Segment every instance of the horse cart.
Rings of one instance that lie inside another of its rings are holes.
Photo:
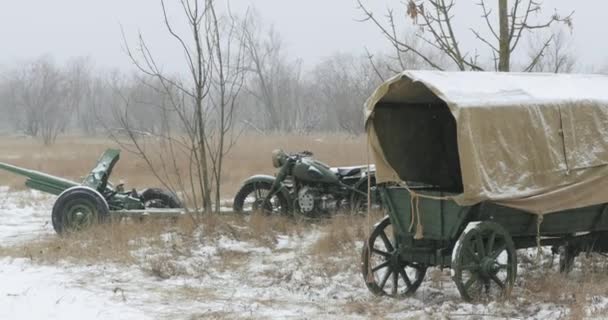
[[[114,166],[119,161],[120,151],[115,149],[108,149],[102,155],[93,169],[83,181],[79,183],[40,172],[23,168],[0,162],[0,169],[26,177],[25,185],[32,189],[58,196],[52,210],[52,224],[54,229],[58,234],[85,229],[93,224],[107,221],[112,217],[140,217],[153,215],[174,216],[182,213],[182,205],[179,199],[172,193],[161,189],[151,188],[138,192],[134,189],[126,191],[121,183],[115,187],[108,181]]]
[[[506,298],[511,292],[517,276],[517,249],[551,245],[560,255],[560,270],[567,272],[580,252],[608,252],[608,92],[608,77],[586,75],[518,74],[471,72],[407,71],[391,79],[378,88],[366,103],[366,128],[376,165],[376,179],[387,216],[376,224],[364,246],[362,254],[362,274],[367,287],[373,294],[399,297],[413,294],[420,287],[428,267],[451,268],[451,275],[462,298],[467,301],[480,302]]]

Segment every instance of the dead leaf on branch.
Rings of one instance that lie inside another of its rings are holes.
[[[417,4],[413,1],[415,0],[410,0],[407,5],[407,15],[415,22],[413,23],[417,23],[417,18],[419,13]]]

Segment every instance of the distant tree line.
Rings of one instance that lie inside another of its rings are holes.
[[[540,5],[534,2],[526,7],[518,0],[507,17],[507,28],[502,30],[503,36],[490,27],[490,34],[497,35],[495,46],[475,30],[471,30],[493,54],[491,59],[484,61],[460,48],[455,34],[449,32],[451,20],[442,17],[451,17],[452,2],[429,2],[437,7],[435,11],[423,10],[424,1],[409,1],[405,9],[413,22],[413,28],[403,28],[401,33],[393,11],[389,11],[387,24],[381,21],[359,1],[363,16],[377,26],[393,50],[358,55],[342,52],[324,58],[313,66],[304,68],[302,60],[289,55],[280,34],[270,26],[264,25],[261,18],[254,12],[241,20],[233,32],[241,55],[238,60],[242,83],[232,101],[230,117],[231,125],[238,131],[283,132],[309,133],[314,132],[345,132],[356,134],[363,132],[363,105],[366,99],[383,80],[405,69],[435,68],[444,70],[459,69],[506,69],[511,59],[500,47],[511,42],[511,51],[521,42],[522,32],[539,28],[527,19],[530,14],[539,11]],[[90,58],[77,57],[59,65],[51,56],[41,56],[30,61],[23,61],[0,69],[0,134],[20,134],[38,138],[46,144],[51,144],[62,134],[97,136],[124,131],[126,125],[131,132],[139,132],[144,135],[161,135],[171,128],[184,129],[177,113],[167,112],[167,106],[175,104],[175,97],[167,89],[180,91],[179,77],[163,84],[164,79],[153,72],[114,70],[100,70]],[[548,28],[554,23],[564,23],[571,28],[571,16],[559,16],[555,14],[543,22],[542,28],[551,31],[547,37],[539,32],[529,38],[525,71],[558,72],[572,72],[576,62],[566,33]],[[484,20],[492,27],[489,11],[482,0],[480,4]],[[215,113],[207,116],[212,120],[220,115]],[[160,70],[167,62],[151,69]],[[504,34],[513,35],[508,40]],[[519,20],[511,19],[516,14]]]
[[[88,136],[105,135],[109,129],[121,129],[120,121],[128,104],[127,115],[135,129],[153,134],[160,134],[168,124],[161,121],[161,108],[167,97],[150,85],[152,77],[146,79],[146,75],[116,71],[99,70],[91,59],[78,57],[60,65],[51,56],[42,56],[36,59],[15,64],[0,71],[0,134],[20,134],[38,138],[50,145],[60,134],[75,134]],[[362,131],[362,107],[365,100],[380,81],[372,69],[366,57],[343,53],[339,53],[325,59],[309,70],[303,70],[301,60],[288,58],[282,47],[268,47],[262,44],[264,52],[256,53],[255,59],[268,59],[248,65],[245,85],[238,98],[235,123],[243,130],[269,132],[273,131],[307,133],[318,131],[346,131],[354,134]],[[247,51],[256,50],[253,44],[248,44]]]

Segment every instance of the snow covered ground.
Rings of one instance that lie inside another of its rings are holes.
[[[374,297],[367,291],[360,274],[358,262],[359,250],[353,250],[351,254],[328,257],[322,264],[310,250],[322,234],[322,228],[312,226],[304,232],[277,236],[271,244],[264,244],[228,235],[196,242],[184,251],[182,235],[170,232],[160,235],[166,244],[162,250],[148,248],[144,245],[132,252],[136,262],[131,264],[107,263],[81,263],[72,260],[49,263],[26,257],[0,256],[0,319],[247,319],[472,319],[556,319],[572,315],[570,306],[557,302],[529,301],[521,288],[514,289],[516,298],[509,302],[478,305],[463,303],[450,279],[448,270],[429,270],[426,279],[414,297],[401,300]],[[53,198],[30,191],[9,192],[7,188],[0,188],[0,242],[2,247],[27,245],[31,241],[55,236],[49,222]],[[605,314],[608,304],[607,295],[590,297],[583,314],[592,315]],[[522,266],[520,273],[533,272]]]

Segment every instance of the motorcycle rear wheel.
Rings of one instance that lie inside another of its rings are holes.
[[[271,189],[272,184],[265,182],[253,182],[245,185],[239,190],[234,199],[233,206],[234,213],[249,214],[258,211],[271,215],[288,215],[288,201],[282,193],[277,193],[268,201],[264,201]]]

